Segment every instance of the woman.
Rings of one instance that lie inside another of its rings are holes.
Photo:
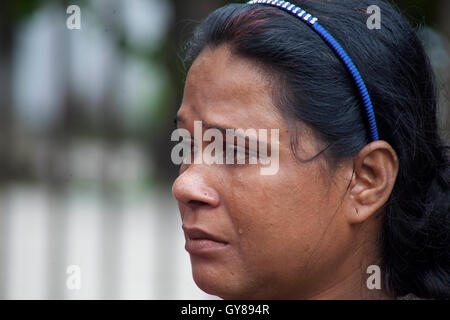
[[[281,1],[256,1],[246,4],[232,4],[216,10],[199,26],[187,49],[187,60],[191,63],[186,83],[183,101],[177,117],[178,127],[194,134],[194,121],[202,121],[202,131],[210,128],[279,129],[279,169],[275,175],[262,175],[259,170],[262,164],[234,164],[222,165],[202,162],[184,163],[172,190],[179,204],[187,250],[190,255],[194,280],[203,291],[227,299],[391,299],[409,295],[421,298],[450,298],[450,235],[449,160],[447,151],[438,134],[436,86],[428,59],[416,34],[404,18],[389,5],[377,0],[304,1],[285,3]],[[367,7],[377,4],[381,14],[381,29],[369,29]],[[195,142],[207,146],[209,141]]]

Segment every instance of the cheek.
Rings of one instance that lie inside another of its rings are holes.
[[[291,263],[298,264],[305,259],[319,239],[326,221],[327,204],[322,197],[324,190],[324,184],[317,173],[314,164],[281,166],[277,175],[271,176],[263,176],[253,172],[248,172],[245,168],[231,176],[228,195],[226,201],[227,211],[231,216],[239,238],[240,252],[241,257],[248,265],[259,266],[265,265],[273,270],[275,264],[286,267]],[[293,256],[298,257],[298,260],[293,260]]]

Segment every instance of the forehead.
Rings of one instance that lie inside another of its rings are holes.
[[[279,128],[282,118],[274,105],[272,98],[272,83],[263,71],[261,66],[249,59],[243,58],[232,54],[228,47],[224,45],[217,48],[206,48],[194,62],[188,74],[182,105],[178,113],[190,121],[197,120],[203,120],[209,123],[219,123],[241,128]]]

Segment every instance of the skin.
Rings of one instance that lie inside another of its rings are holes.
[[[206,48],[194,62],[188,74],[182,104],[178,114],[182,119],[177,126],[193,132],[193,121],[200,120],[214,127],[229,128],[279,129],[279,172],[273,176],[260,175],[260,165],[246,165],[190,164],[181,166],[180,173],[173,186],[173,193],[178,202],[183,228],[197,226],[225,240],[228,244],[224,249],[205,254],[190,254],[194,281],[205,292],[227,299],[381,299],[390,297],[386,290],[368,290],[366,268],[372,264],[380,264],[380,254],[377,241],[383,204],[387,201],[394,185],[398,169],[397,156],[389,144],[383,141],[372,142],[352,158],[343,162],[330,174],[322,157],[308,163],[297,161],[290,148],[290,136],[287,123],[275,107],[271,95],[272,84],[261,68],[250,60],[232,54],[227,45],[216,48]],[[324,145],[315,138],[313,130],[299,121],[300,135],[298,153],[301,158],[312,157],[321,151]]]

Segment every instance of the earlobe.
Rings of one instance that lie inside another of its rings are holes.
[[[364,222],[382,208],[389,198],[394,186],[398,171],[398,158],[392,147],[386,141],[375,141],[364,147],[354,158],[354,173],[349,192],[350,198],[349,206],[347,209],[347,219],[350,224],[355,224]]]

